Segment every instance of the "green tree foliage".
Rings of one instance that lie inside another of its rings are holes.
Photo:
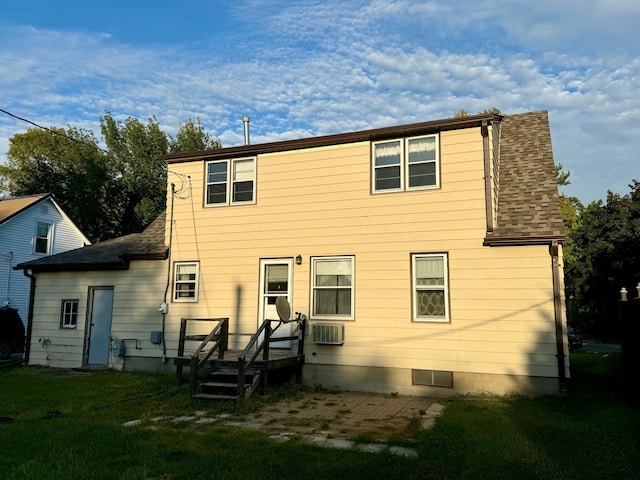
[[[501,110],[496,107],[492,107],[479,112],[478,111],[478,115],[483,114],[485,114],[504,115]],[[471,115],[465,108],[461,108],[454,114],[454,118],[459,118],[466,117]]]
[[[150,118],[146,124],[130,116],[123,122],[114,119],[108,111],[100,121],[102,135],[108,151],[101,151],[93,132],[71,128],[30,129],[25,133],[16,134],[10,140],[7,165],[0,167],[0,186],[12,196],[51,192],[55,199],[91,241],[98,241],[140,231],[155,219],[165,207],[167,166],[160,158],[164,153],[219,148],[221,143],[204,131],[199,121],[195,124],[190,119],[180,127],[175,140],[164,133],[155,118]]]
[[[565,227],[566,237],[563,246],[563,250],[565,265],[565,270],[574,268],[575,258],[574,250],[573,233],[580,224],[580,212],[584,207],[578,198],[560,193],[559,197],[561,213]],[[555,168],[556,182],[558,186],[566,186],[570,184],[570,172],[563,170],[563,164],[556,164]]]
[[[618,309],[619,291],[623,286],[630,290],[640,281],[640,182],[633,179],[630,193],[625,195],[608,192],[606,202],[599,201],[593,202],[579,211],[579,221],[577,227],[570,234],[573,245],[573,258],[566,269],[567,281],[567,291],[578,305],[583,328],[602,334],[615,335],[618,331]]]
[[[166,199],[166,164],[159,157],[168,152],[169,140],[166,134],[162,132],[155,118],[150,118],[146,125],[131,116],[125,122],[115,121],[108,112],[101,120],[102,134],[109,151],[108,156],[118,183],[118,189],[112,192],[124,232],[139,232],[164,210]]]
[[[220,140],[209,135],[200,124],[200,120],[197,116],[195,124],[190,117],[185,124],[181,126],[177,133],[175,140],[172,141],[170,147],[170,153],[186,152],[193,151],[198,151],[221,148]]]
[[[52,127],[49,131],[38,129],[30,129],[25,133],[16,134],[9,140],[8,163],[0,169],[0,174],[11,196],[29,195],[39,193],[52,193],[57,201],[76,224],[90,239],[102,238],[101,231],[112,232],[108,220],[114,216],[107,202],[106,195],[112,177],[106,156],[98,147],[93,133],[73,128],[66,130]]]

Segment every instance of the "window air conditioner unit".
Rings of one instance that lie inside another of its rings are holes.
[[[340,345],[344,344],[344,324],[312,324],[312,338],[315,344]]]

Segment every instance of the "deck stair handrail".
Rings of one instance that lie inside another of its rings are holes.
[[[182,318],[181,321],[179,342],[178,349],[178,358],[184,358],[185,341],[200,341],[200,343],[193,353],[189,356],[190,374],[190,391],[192,395],[195,391],[196,383],[200,369],[207,364],[209,360],[215,352],[218,359],[223,359],[225,351],[228,349],[229,325],[229,317],[221,317],[219,318]],[[186,335],[187,325],[189,321],[212,322],[216,322],[216,324],[208,334],[204,334]],[[179,382],[182,377],[182,363],[178,367],[178,376]]]
[[[235,399],[239,406],[260,386],[264,389],[268,384],[269,371],[296,368],[296,383],[301,383],[304,360],[304,342],[307,319],[305,315],[296,312],[296,318],[288,320],[264,320],[255,333],[229,333],[229,318],[183,318],[181,322],[178,354],[174,362],[177,368],[178,383],[182,383],[182,372],[184,367],[190,367],[189,382],[189,389],[191,398],[216,399]],[[187,334],[188,322],[216,322],[212,330],[207,333]],[[297,348],[287,354],[280,350],[274,354],[270,345],[274,343],[297,340]],[[251,336],[241,351],[229,350],[229,336]],[[273,335],[281,325],[294,322],[298,324],[290,335],[278,336]],[[189,353],[185,353],[185,345],[187,341],[198,342],[198,346]],[[235,357],[228,358],[234,353]],[[275,321],[277,325],[272,327]]]
[[[262,359],[265,363],[269,361],[270,344],[290,340],[298,340],[298,356],[304,355],[304,338],[306,322],[306,316],[297,312],[297,317],[294,321],[298,323],[297,334],[285,336],[272,337],[272,334],[285,322],[276,320],[265,319],[247,344],[242,353],[238,358],[238,402],[240,403],[246,398],[250,396],[257,387],[261,380],[260,375],[256,375],[251,385],[245,386],[245,378],[246,372],[254,366],[256,360],[262,351]],[[271,322],[278,322],[275,328],[271,328]],[[262,341],[258,343],[260,337],[264,334]],[[249,355],[253,350],[253,354]]]
[[[269,355],[269,344],[272,331],[271,326],[271,320],[266,319],[260,326],[256,332],[249,341],[238,358],[238,387],[237,394],[239,402],[242,402],[244,398],[250,396],[260,382],[260,376],[256,375],[251,385],[245,389],[245,378],[247,370],[253,367],[256,359],[262,351],[264,361],[268,361]],[[265,334],[263,340],[258,344],[261,334]],[[252,355],[247,359],[252,350],[254,350]]]

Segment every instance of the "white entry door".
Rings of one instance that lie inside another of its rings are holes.
[[[87,354],[87,364],[92,365],[107,365],[109,356],[109,346],[111,331],[113,301],[114,293],[112,287],[90,287],[89,293],[90,311],[90,315],[88,319]]]
[[[265,319],[275,320],[279,320],[279,316],[276,310],[276,299],[280,296],[285,297],[291,306],[292,299],[292,281],[293,259],[266,259],[260,261],[260,307],[258,325],[261,325]],[[287,323],[279,326],[272,337],[290,336],[292,331],[292,323]],[[286,341],[271,343],[271,348],[291,348],[292,343],[290,339]],[[273,321],[272,328],[275,328],[278,323]]]

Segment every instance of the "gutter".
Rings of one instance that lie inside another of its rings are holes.
[[[560,387],[563,391],[566,387],[565,364],[564,341],[564,337],[562,317],[562,311],[559,258],[559,243],[556,239],[551,244],[549,249],[552,261],[553,292],[554,300],[554,315],[555,325],[556,347],[558,362],[558,375]]]
[[[490,156],[488,122],[489,121],[483,119],[481,129],[481,134],[483,138],[484,175],[486,224],[487,232],[492,232],[494,229],[492,206],[491,183]]]
[[[30,279],[30,291],[28,311],[27,319],[27,323],[26,340],[24,354],[24,363],[28,365],[30,354],[30,350],[32,333],[34,305],[36,285],[36,278],[34,275],[27,272],[27,269],[23,269],[23,273],[26,277]]]
[[[483,123],[489,124],[502,120],[503,116],[491,114],[482,114],[464,117],[457,117],[446,119],[353,132],[290,140],[251,145],[246,145],[191,152],[184,152],[160,155],[160,159],[165,161],[169,164],[175,163],[234,158],[303,149],[346,144],[367,141],[376,141],[408,136],[413,136],[472,127],[482,127]]]

